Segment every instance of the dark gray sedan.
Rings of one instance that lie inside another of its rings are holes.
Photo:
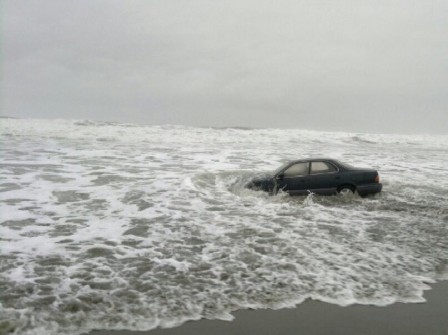
[[[257,177],[247,184],[245,187],[256,190],[262,190],[274,194],[283,191],[293,195],[306,195],[312,193],[325,195],[342,194],[344,195],[356,192],[361,196],[378,193],[382,188],[377,170],[362,168],[357,168],[334,159],[320,158],[318,159],[306,159],[287,162],[272,173]]]

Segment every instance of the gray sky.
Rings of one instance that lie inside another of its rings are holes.
[[[0,6],[2,33],[1,115],[18,117],[91,119],[152,124],[182,124],[200,126],[230,126],[275,127],[352,131],[414,133],[448,133],[448,0],[370,0],[296,0],[274,1],[150,0],[134,1],[2,0]]]

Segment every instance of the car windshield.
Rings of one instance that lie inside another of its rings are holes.
[[[286,162],[283,164],[278,168],[274,171],[274,175],[278,174],[281,171],[287,167],[291,162]]]

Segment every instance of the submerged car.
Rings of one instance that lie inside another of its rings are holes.
[[[307,159],[291,161],[287,162],[271,174],[267,174],[258,177],[249,182],[246,186],[248,189],[267,191],[271,194],[276,194],[280,191],[286,192],[292,195],[306,195],[310,193],[325,195],[341,194],[345,195],[357,192],[361,196],[378,193],[382,190],[378,171],[373,169],[359,168],[341,162],[337,160],[323,158],[325,159]]]

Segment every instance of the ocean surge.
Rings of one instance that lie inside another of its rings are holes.
[[[448,136],[359,134],[276,129],[199,128],[179,126],[146,126],[88,121],[1,119],[0,248],[0,334],[13,330],[18,334],[77,334],[94,329],[124,329],[141,330],[178,325],[188,320],[205,318],[231,320],[231,311],[247,308],[286,308],[312,298],[339,305],[366,304],[382,306],[398,302],[421,302],[428,283],[448,279],[448,171],[446,167]],[[308,196],[294,198],[281,194],[273,196],[245,189],[244,184],[257,173],[274,169],[286,160],[311,156],[329,156],[356,165],[373,167],[379,170],[384,186],[382,193],[370,199]]]

